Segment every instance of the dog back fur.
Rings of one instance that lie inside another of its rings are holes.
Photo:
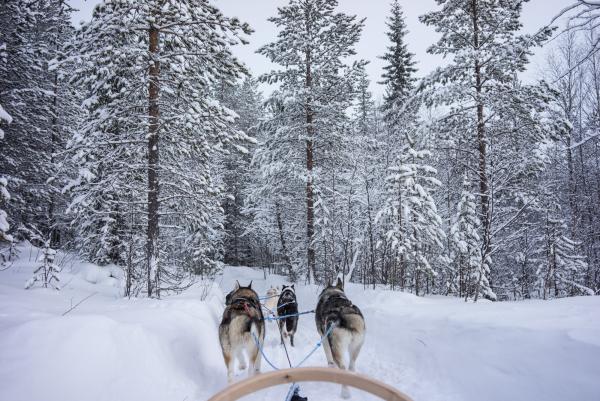
[[[245,367],[244,351],[248,355],[249,363],[249,376],[260,371],[260,354],[254,338],[255,335],[261,345],[264,341],[265,333],[264,320],[258,295],[251,287],[252,282],[248,287],[241,287],[237,282],[234,290],[228,295],[225,308],[219,328],[219,338],[225,363],[228,370],[228,380],[231,381],[233,376],[233,363],[236,358],[240,361],[240,365]]]
[[[323,347],[330,366],[336,366],[341,369],[346,369],[346,354],[350,355],[348,369],[354,371],[357,357],[364,342],[366,331],[366,327],[363,315],[359,308],[348,299],[344,291],[342,282],[339,278],[335,286],[329,285],[321,292],[315,313],[315,319],[318,333],[322,336],[333,326],[330,334],[323,343]],[[349,397],[348,387],[342,386],[342,398]]]

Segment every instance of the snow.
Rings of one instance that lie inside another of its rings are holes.
[[[0,105],[0,120],[3,120],[10,124],[12,121],[12,117],[6,112],[4,108]]]
[[[40,250],[21,244],[19,259],[8,269],[0,272],[0,399],[15,401],[126,400],[130,401],[205,400],[226,385],[226,372],[218,343],[217,328],[223,307],[223,293],[230,290],[236,278],[244,285],[253,279],[253,286],[263,295],[270,286],[286,283],[283,277],[271,275],[265,281],[262,270],[229,266],[213,285],[201,283],[182,294],[159,300],[121,298],[122,276],[117,266],[101,267],[82,262],[72,255],[57,252],[56,263],[63,267],[61,291],[39,288],[23,291],[22,285],[32,274]],[[357,371],[392,384],[417,400],[594,400],[600,390],[600,297],[578,297],[547,301],[465,303],[457,298],[437,297],[417,297],[406,293],[367,289],[350,283],[346,293],[364,312],[368,330],[366,342],[358,361]],[[289,350],[292,363],[299,363],[319,340],[312,315],[301,316],[295,347]],[[268,322],[265,352],[276,366],[285,367],[287,363],[274,323]],[[340,386],[317,383],[301,384],[302,394],[312,400],[338,400]],[[296,285],[301,311],[314,309],[319,287]],[[283,400],[288,386],[279,386],[243,399],[250,401]],[[326,366],[324,353],[319,349],[303,366]],[[354,400],[374,400],[355,389],[352,393]],[[90,294],[89,298],[65,316],[61,315]],[[245,372],[237,372],[236,379],[246,378]],[[272,369],[263,360],[263,371]]]
[[[10,227],[7,220],[7,215],[5,211],[1,210],[0,211],[0,232],[8,232],[8,231]]]

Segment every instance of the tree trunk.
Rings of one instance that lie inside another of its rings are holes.
[[[491,218],[489,208],[489,188],[487,172],[487,140],[485,135],[484,107],[481,99],[482,87],[482,75],[480,62],[477,58],[475,61],[476,100],[477,128],[477,139],[479,159],[478,171],[481,202],[481,207],[483,230],[483,241],[482,264],[484,264],[491,250]],[[480,45],[479,40],[478,7],[478,0],[472,0],[471,3],[474,34],[474,50],[477,51]],[[476,302],[478,298],[481,281],[481,276],[475,288],[474,301]]]
[[[365,179],[366,192],[367,198],[368,227],[369,233],[369,240],[370,256],[369,261],[371,269],[371,275],[373,290],[376,286],[376,279],[375,256],[375,247],[373,235],[373,225],[371,213],[370,193],[369,188],[369,183],[368,179]]]
[[[58,149],[60,132],[59,134],[58,116],[60,113],[58,109],[58,89],[59,83],[58,70],[54,72],[53,81],[53,92],[52,109],[53,113],[52,118],[51,140],[50,159],[53,174],[56,173],[55,166],[56,161],[55,154]],[[57,249],[60,245],[60,232],[58,228],[55,214],[56,210],[56,191],[53,185],[50,189],[50,201],[48,213],[49,217],[50,241],[50,246]],[[55,44],[55,49],[57,55],[60,51],[59,36],[61,32],[60,29],[57,33],[57,41]],[[63,15],[64,0],[60,0],[58,6],[60,10],[59,12],[59,16]]]
[[[149,297],[153,296],[160,297],[159,279],[160,281],[159,268],[158,240],[159,234],[159,179],[158,175],[159,159],[159,86],[160,66],[157,56],[159,49],[159,31],[157,27],[151,26],[149,32],[149,50],[150,54],[153,59],[149,66],[149,118],[148,141],[148,204],[147,249],[147,292]]]
[[[309,284],[314,281],[315,263],[314,234],[314,205],[313,182],[313,175],[314,157],[313,148],[314,126],[314,113],[312,107],[312,100],[310,93],[312,86],[312,74],[311,69],[312,63],[310,50],[306,50],[306,79],[305,84],[306,88],[309,93],[306,103],[306,117],[307,129],[306,152],[306,167],[307,171],[306,194],[307,216],[307,280]]]
[[[287,270],[288,270],[288,276],[292,278],[296,274],[294,274],[292,265],[287,248],[283,228],[283,223],[281,218],[281,214],[280,207],[278,203],[275,204],[276,210],[276,217],[282,251]]]

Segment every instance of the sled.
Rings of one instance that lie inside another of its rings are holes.
[[[350,371],[331,368],[319,367],[307,367],[303,368],[284,369],[260,374],[231,385],[208,400],[209,401],[235,401],[242,397],[273,386],[301,382],[327,382],[345,385],[359,389],[369,393],[387,401],[412,401],[412,399],[393,387],[375,379]]]

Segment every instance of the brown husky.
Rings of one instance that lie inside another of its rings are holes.
[[[329,284],[320,294],[316,310],[315,320],[318,332],[322,337],[333,326],[327,340],[322,343],[329,366],[346,370],[345,355],[349,353],[349,362],[348,369],[354,372],[356,360],[363,344],[366,332],[366,325],[360,309],[351,302],[344,293],[342,281],[338,278],[337,284],[333,286]],[[342,386],[342,398],[349,398],[350,394],[346,386]]]
[[[236,285],[233,291],[228,295],[227,303],[219,329],[219,338],[228,374],[228,382],[232,382],[234,370],[234,361],[237,357],[240,362],[240,370],[245,368],[244,351],[247,355],[249,360],[248,377],[260,372],[261,356],[256,341],[262,346],[265,335],[265,326],[258,295],[251,287],[252,282],[246,287],[242,287],[236,280]]]

